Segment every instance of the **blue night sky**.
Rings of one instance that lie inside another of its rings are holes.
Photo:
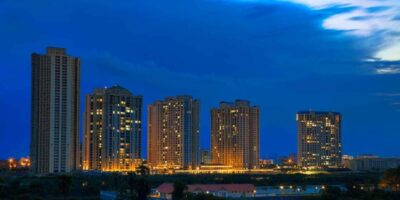
[[[355,155],[369,153],[385,156],[400,156],[400,2],[396,0],[143,0],[123,0],[117,1],[83,0],[48,1],[0,0],[0,58],[1,62],[0,87],[0,158],[27,156],[29,152],[31,71],[30,56],[32,52],[44,53],[47,46],[65,47],[70,55],[78,56],[82,59],[81,72],[81,96],[83,109],[83,95],[89,93],[95,88],[118,84],[144,96],[143,130],[143,141],[146,145],[146,105],[164,97],[181,94],[190,94],[201,100],[201,147],[210,147],[210,109],[218,105],[220,101],[231,101],[245,98],[261,108],[261,157],[273,157],[296,152],[297,139],[295,117],[296,111],[307,110],[339,111],[343,116],[343,153]]]

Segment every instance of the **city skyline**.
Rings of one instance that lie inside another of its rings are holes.
[[[46,4],[46,1],[22,4],[6,1],[0,3],[6,9],[0,22],[6,29],[0,34],[2,69],[0,88],[3,94],[0,100],[1,111],[8,114],[0,118],[0,158],[27,156],[29,152],[31,72],[29,55],[33,52],[42,52],[46,46],[66,47],[70,54],[81,58],[82,79],[80,108],[84,108],[83,96],[100,87],[118,85],[143,96],[143,105],[147,105],[157,99],[172,95],[189,94],[201,100],[202,104],[200,114],[201,147],[210,148],[210,133],[209,110],[221,101],[237,99],[246,99],[259,106],[261,111],[260,124],[261,157],[284,155],[296,152],[297,141],[295,115],[300,110],[338,111],[343,114],[343,153],[355,155],[369,153],[385,156],[399,156],[400,152],[396,142],[400,139],[398,122],[400,118],[399,107],[399,61],[384,49],[390,49],[388,43],[395,44],[388,35],[377,33],[397,31],[383,26],[384,20],[378,28],[367,27],[370,18],[361,16],[348,22],[356,23],[354,32],[338,26],[336,15],[354,14],[346,6],[335,7],[328,4],[333,2],[317,4],[298,0],[285,2],[231,1],[170,2],[169,4],[159,1],[159,7],[147,2],[112,4],[100,1],[79,3],[77,7],[65,2]],[[395,18],[391,13],[399,6],[387,3],[376,2],[371,5],[356,3],[351,4],[364,15],[375,18],[382,12]],[[144,127],[142,144],[146,144],[147,131]],[[95,16],[85,12],[86,6],[90,6]],[[55,14],[59,5],[65,8]],[[379,5],[389,9],[373,9]],[[143,117],[148,115],[144,108]],[[29,5],[29,10],[21,9]],[[71,30],[68,34],[61,30]],[[143,118],[143,124],[147,124],[147,120]],[[79,120],[81,128],[84,120]]]
[[[121,95],[123,96],[117,98],[123,99],[130,98],[125,96],[127,95],[131,95],[131,93],[117,84],[113,86],[109,87],[105,86],[104,88],[98,89],[93,89],[93,93],[85,94],[81,96],[86,96],[85,101],[85,107],[82,109],[84,110],[82,118],[84,118],[83,127],[85,127],[84,131],[79,131],[80,138],[83,138],[81,143],[82,146],[80,151],[76,151],[75,153],[82,154],[82,168],[86,170],[92,170],[113,171],[124,170],[123,168],[117,167],[117,166],[113,164],[109,166],[102,166],[99,163],[97,168],[86,163],[89,162],[85,157],[87,153],[92,154],[94,150],[85,149],[85,144],[91,143],[93,142],[97,142],[98,138],[89,140],[87,137],[88,131],[93,132],[93,130],[98,130],[96,129],[87,129],[90,117],[91,117],[93,112],[97,111],[96,115],[97,114],[103,115],[103,108],[99,108],[101,109],[100,114],[98,109],[88,111],[90,110],[85,110],[92,107],[93,106],[89,103],[95,98],[97,100],[101,99],[101,100],[109,99],[109,97],[110,93],[112,98],[116,98],[115,94],[116,96]],[[125,170],[131,170],[136,168],[139,162],[134,163],[135,159],[148,159],[148,156],[152,153],[147,150],[151,146],[148,142],[147,149],[143,149],[142,147],[147,145],[142,145],[142,132],[142,124],[141,126],[142,120],[141,108],[142,106],[142,95],[137,97],[141,100],[140,101],[138,105],[140,107],[133,108],[132,111],[135,110],[139,109],[139,112],[138,117],[131,121],[135,123],[139,120],[139,124],[134,126],[136,127],[134,132],[138,135],[139,141],[135,141],[134,145],[131,145],[136,149],[131,153],[135,156],[127,158],[128,165],[131,167],[127,167]],[[186,95],[177,95],[176,98],[174,97],[169,96],[165,97],[164,102],[162,100],[158,100],[154,103],[152,104],[148,104],[148,109],[155,107],[152,109],[158,110],[154,108],[156,107],[158,103],[163,109],[163,106],[166,102],[169,106],[171,103],[177,103],[180,105],[180,99],[191,98],[193,97]],[[302,153],[302,151],[300,147],[301,146],[300,135],[300,125],[298,119],[299,119],[299,115],[303,114],[312,113],[316,113],[320,114],[325,113],[329,114],[330,113],[336,113],[340,115],[339,113],[331,111],[325,112],[327,111],[313,111],[311,108],[310,111],[301,111],[296,113],[297,125],[297,132],[298,136],[297,141],[298,145],[296,153],[297,153],[299,157]],[[236,103],[231,103],[223,101],[220,101],[220,103],[221,109],[225,108],[229,108],[228,111],[231,112],[229,109],[243,106],[249,104],[249,102],[238,99],[234,102]],[[61,47],[46,47],[47,54],[45,55],[52,56],[67,56],[66,53],[66,49]],[[197,143],[197,151],[198,149],[197,156],[197,161],[193,162],[197,164],[192,164],[190,168],[198,166],[200,163],[200,149],[204,149],[204,146],[199,146]],[[210,120],[211,122],[211,126],[215,121],[215,117],[213,113],[217,111],[218,110],[214,107],[210,109],[211,111],[211,116]],[[36,66],[37,60],[35,63],[35,56],[41,56],[38,54],[33,52],[32,57],[32,67]],[[211,145],[208,149],[212,152],[212,145],[213,139],[215,140],[212,134],[213,131],[212,126],[210,131]],[[341,142],[341,126],[339,126],[338,131],[339,129],[340,136],[340,156],[337,158],[341,160],[342,151],[341,150],[342,149]],[[189,165],[185,164],[179,164],[182,166],[179,168],[188,168]],[[104,108],[107,108],[114,109],[115,105],[105,106]],[[258,157],[262,158],[262,156],[260,156],[259,149],[257,151],[257,159]],[[340,166],[342,161],[338,161],[335,165],[336,166]],[[119,108],[120,104],[118,103],[124,103],[125,105],[125,100],[121,100],[121,102],[117,102]],[[145,156],[141,153],[139,153],[143,151],[147,152],[147,156]],[[306,166],[300,163],[302,163],[302,162],[300,156],[298,163],[301,165]],[[111,164],[112,163],[117,163],[120,161],[116,161],[114,162],[109,159]],[[52,66],[55,59],[56,60],[56,58],[52,59],[51,58]],[[80,67],[79,65],[77,73],[79,74],[80,72]],[[198,107],[199,105],[198,100],[195,100],[195,101]],[[258,120],[258,113],[259,111],[257,107],[257,109],[257,122]],[[215,161],[215,162],[211,161],[212,165],[213,164],[219,163]],[[77,89],[78,93],[79,94],[78,99],[80,99],[79,89]],[[200,130],[197,130],[198,135],[202,135],[200,134]],[[259,128],[258,122],[257,123],[257,132]],[[78,56],[77,59],[78,61],[74,61],[80,63]],[[78,74],[78,81],[79,83],[80,79]],[[150,123],[146,126],[151,127]],[[90,121],[90,125],[94,122]],[[148,132],[147,134],[149,138],[150,137]],[[132,96],[132,98],[138,98],[133,96]],[[116,112],[117,111],[113,110],[113,115],[115,111]],[[148,112],[152,113],[149,109]],[[259,137],[260,136],[257,136],[257,141]],[[31,75],[35,77],[35,74]],[[151,118],[148,118],[150,116],[147,116],[147,119]],[[114,122],[116,120],[110,120]],[[254,165],[255,169],[257,165]],[[55,61],[58,63],[60,61]],[[129,109],[131,108],[127,107],[129,111]],[[199,110],[199,108],[194,109]],[[182,104],[186,105],[187,103]],[[257,148],[259,148],[257,144]],[[96,161],[94,162],[98,162],[100,161]],[[182,112],[185,113],[185,111]],[[150,130],[149,127],[148,130]],[[232,165],[235,166],[235,164]],[[103,103],[102,101],[100,102]],[[230,107],[233,106],[235,107]],[[80,118],[82,117],[77,117]],[[158,146],[160,145],[155,145]],[[102,157],[101,155],[100,158]],[[89,161],[92,162],[94,161]],[[317,166],[319,165],[314,165]]]

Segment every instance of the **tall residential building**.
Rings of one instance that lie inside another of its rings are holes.
[[[66,54],[66,49],[62,48],[58,48],[48,47],[45,55],[35,53],[31,54],[32,68],[31,126],[31,143],[30,148],[31,166],[32,172],[44,174],[47,173],[70,172],[79,168],[79,127],[80,79],[80,59]]]
[[[241,100],[237,100],[233,103],[221,102],[219,108],[215,108],[211,110],[211,154],[212,164],[219,165],[227,165],[235,168],[250,169],[258,168],[259,162],[259,108],[256,106],[250,106],[250,101]]]
[[[322,112],[306,111],[304,112],[298,112],[296,117],[298,133],[298,165],[302,167],[319,168],[333,168],[341,166],[342,153],[341,132],[341,117],[340,113],[334,112]]]
[[[84,137],[83,170],[89,170],[114,171],[134,171],[141,156],[142,114],[142,96],[135,96],[128,90],[119,86],[114,86],[110,88],[95,89],[92,94],[87,95],[85,101],[84,124]]]
[[[168,97],[164,100],[157,101],[154,103],[148,106],[148,164],[154,169],[163,169],[167,168],[180,169],[192,169],[198,166],[200,161],[199,154],[199,100],[194,99],[190,96],[184,95],[185,96]]]

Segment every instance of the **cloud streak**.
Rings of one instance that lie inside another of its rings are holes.
[[[322,23],[322,25],[325,29],[330,30],[342,31],[349,35],[364,38],[368,42],[373,41],[373,46],[378,45],[378,48],[374,55],[378,59],[390,61],[400,60],[400,20],[398,20],[398,15],[400,12],[400,1],[396,0],[384,0],[380,1],[368,0],[281,0],[281,1],[294,3],[304,5],[319,12],[323,12],[332,9],[339,9],[341,12],[334,12],[327,16]],[[258,2],[265,3],[269,1],[265,0],[238,0],[242,2]]]
[[[325,9],[335,7],[352,7],[353,9],[327,17],[323,23],[323,28],[334,30],[346,31],[350,34],[361,37],[369,37],[376,36],[377,34],[381,36],[380,40],[381,46],[374,56],[383,60],[400,60],[400,36],[397,34],[400,33],[400,20],[395,19],[400,11],[400,2],[396,0],[373,1],[369,0],[362,1],[358,0],[323,0],[325,1],[317,0],[289,0],[291,1],[309,6],[314,9]]]
[[[400,74],[400,68],[391,67],[387,67],[385,68],[381,68],[376,70],[377,74]]]

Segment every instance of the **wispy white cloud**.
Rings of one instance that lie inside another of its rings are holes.
[[[379,74],[400,74],[400,68],[391,67],[388,67],[384,68],[376,69],[376,73]]]
[[[378,34],[382,35],[381,42],[381,46],[374,56],[380,59],[389,61],[400,60],[400,21],[398,18],[400,11],[400,1],[396,0],[383,0],[379,1],[375,0],[286,0],[289,1],[306,5],[314,9],[324,9],[336,7],[354,8],[331,16],[324,20],[323,27],[327,29],[346,31],[350,34],[361,37],[369,37]],[[381,70],[382,73],[399,73],[395,70]]]
[[[373,68],[375,74],[382,75],[400,74],[400,62],[398,61],[384,61],[377,59],[366,59],[365,62],[366,63],[373,66],[372,68]]]
[[[333,30],[344,31],[348,34],[355,36],[368,38],[373,37],[379,37],[380,44],[379,45],[378,50],[374,56],[382,60],[391,61],[400,60],[400,0],[280,0],[304,5],[315,10],[321,10],[333,8],[350,8],[348,9],[344,9],[337,13],[329,16],[324,20],[322,26],[326,29]],[[238,0],[244,2],[268,2],[271,0]]]

